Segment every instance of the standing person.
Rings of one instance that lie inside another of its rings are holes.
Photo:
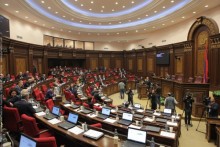
[[[133,107],[133,97],[134,93],[132,91],[130,87],[127,93],[128,95],[128,100],[130,106],[130,103]]]
[[[190,122],[191,120],[192,108],[192,104],[194,101],[194,99],[193,99],[191,94],[189,92],[184,99],[183,101],[185,105],[185,110],[184,108],[185,114],[185,124],[193,126],[192,125]]]
[[[162,92],[160,85],[158,84],[156,84],[156,92],[155,90],[156,95],[157,103],[159,107],[160,110],[161,100],[160,101],[161,94],[161,90]]]
[[[209,117],[213,117],[218,118],[218,111],[219,107],[218,103],[216,103],[214,98],[212,98],[211,101],[210,105],[208,106],[209,110]]]
[[[29,98],[29,94],[27,89],[23,89],[21,92],[22,99],[21,100],[14,103],[14,108],[15,106],[18,110],[20,115],[25,114],[29,116],[34,116],[34,113],[36,113],[35,109],[33,108],[31,103],[28,102]]]
[[[121,99],[124,99],[125,86],[124,82],[120,81],[118,85],[119,90]]]
[[[171,109],[172,110],[172,114],[175,110],[175,105],[178,104],[178,103],[174,97],[172,96],[170,92],[168,93],[168,97],[165,98],[165,103],[164,101],[165,105],[166,110],[167,109]]]
[[[153,88],[152,90],[149,94],[149,96],[148,96],[151,101],[151,108],[152,110],[156,110],[157,108],[157,100],[156,96],[155,91]]]

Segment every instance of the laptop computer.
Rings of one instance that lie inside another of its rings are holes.
[[[165,123],[167,122],[167,119],[157,118],[156,117],[156,122],[160,122]]]
[[[84,108],[81,112],[85,114],[89,114],[90,113],[94,111],[90,110]]]
[[[165,108],[163,112],[163,115],[170,116],[171,116],[172,112],[172,110],[171,109],[167,109]]]
[[[156,133],[160,132],[160,127],[153,126],[147,125],[145,129],[145,130],[153,132],[158,132]]]
[[[125,141],[124,146],[127,147],[146,147],[147,136],[147,132],[146,131],[132,128],[128,128],[128,130],[127,141]]]
[[[80,108],[79,107],[81,106],[77,105],[74,104],[70,106],[74,109]]]
[[[133,115],[134,114],[128,113],[123,113],[122,118],[122,119],[117,122],[120,124],[122,124],[127,126],[131,124],[132,123]]]
[[[103,106],[101,114],[98,115],[97,118],[104,119],[108,118],[110,115],[111,109],[104,107]]]
[[[50,120],[59,116],[60,112],[60,108],[55,106],[54,106],[52,110],[52,113],[51,113],[44,115],[44,118]]]
[[[136,118],[140,118],[140,119],[144,118],[144,115],[140,114],[134,114],[135,119]]]
[[[37,147],[37,141],[30,137],[26,135],[22,134],[21,135],[19,145],[19,147]]]
[[[58,124],[58,126],[62,128],[67,130],[73,127],[77,124],[78,118],[78,114],[70,113],[69,113],[67,121],[64,121]]]
[[[139,109],[141,108],[141,104],[137,103],[135,103],[134,106],[134,108]]]

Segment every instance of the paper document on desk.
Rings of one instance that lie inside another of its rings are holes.
[[[86,136],[90,138],[97,139],[98,139],[104,135],[104,134],[105,133],[94,130],[90,129],[82,135]]]
[[[172,115],[172,118],[177,119],[181,119],[179,118],[181,117],[177,116]]]
[[[83,131],[84,130],[80,128],[76,126],[72,128],[68,130],[68,131],[77,135],[81,134]]]
[[[152,115],[159,116],[162,114],[160,113],[155,112],[156,113],[152,113],[154,114]]]
[[[174,122],[167,121],[167,125],[173,126],[177,126],[177,124],[178,123]]]
[[[105,121],[111,123],[117,122],[115,121],[117,120],[108,118],[103,121]]]
[[[131,128],[140,129],[142,127],[138,126],[132,124],[128,126]]]
[[[175,133],[174,133],[169,132],[161,131],[160,135],[163,136],[173,138],[175,138]]]
[[[92,118],[96,117],[97,115],[90,113],[91,114],[88,114],[86,115]]]
[[[142,109],[138,109],[137,112],[141,112],[141,113],[145,111]]]
[[[33,106],[34,110],[35,109],[39,108],[37,106]]]
[[[95,102],[94,106],[100,106],[102,104],[96,103]]]
[[[42,111],[43,112],[34,113],[38,116],[44,116],[46,113]]]
[[[70,107],[72,105],[70,104],[64,104],[65,107]]]
[[[115,109],[111,109],[111,112],[114,113],[117,111]]]
[[[62,122],[56,118],[53,119],[48,121],[48,122],[52,124],[56,124],[60,122]]]
[[[145,120],[143,121],[153,122],[154,120],[154,119],[147,117],[143,119]]]

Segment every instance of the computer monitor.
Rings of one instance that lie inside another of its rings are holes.
[[[69,115],[67,121],[71,122],[72,123],[76,124],[78,120],[78,115],[73,113],[69,113]]]
[[[137,103],[135,103],[134,106],[135,108],[139,108],[140,109],[141,108],[141,104]]]
[[[132,128],[128,128],[128,134],[127,139],[133,141],[141,143],[144,143],[145,145],[147,138],[147,132],[142,130]]]
[[[132,121],[133,117],[133,114],[129,113],[123,113],[122,118],[122,119]]]
[[[59,115],[60,111],[60,108],[55,106],[54,106],[52,110],[52,114]]]
[[[103,107],[102,110],[102,114],[107,115],[109,116],[111,111],[111,109]]]
[[[19,147],[37,147],[37,143],[36,140],[32,139],[32,138],[27,136],[23,134],[21,134],[20,140]]]
[[[164,111],[164,113],[171,114],[172,112],[172,110],[170,109],[165,108]]]

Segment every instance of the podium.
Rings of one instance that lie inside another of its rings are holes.
[[[139,100],[140,99],[149,97],[147,95],[148,92],[147,87],[148,89],[147,85],[141,84],[137,84],[137,91]]]

